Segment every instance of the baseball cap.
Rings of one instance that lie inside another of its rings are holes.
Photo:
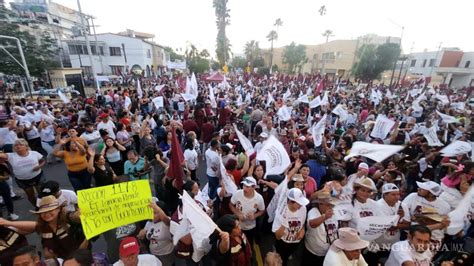
[[[305,197],[300,189],[296,188],[293,188],[289,190],[288,195],[288,199],[297,202],[299,205],[304,206],[305,206],[309,204],[309,200]]]
[[[125,257],[134,254],[139,254],[139,245],[137,239],[134,237],[126,237],[120,242],[119,253],[121,257]]]
[[[433,181],[422,182],[418,182],[417,180],[417,186],[422,189],[426,190],[433,194],[433,195],[438,196],[441,194],[442,190],[440,185]]]
[[[302,175],[300,174],[295,174],[291,179],[291,180],[296,182],[300,181],[298,182],[303,182],[305,181]]]
[[[100,116],[101,119],[106,118],[109,116],[107,113],[102,113]]]
[[[399,190],[399,189],[395,184],[391,183],[387,183],[382,186],[382,194],[388,193],[391,192],[398,192]]]
[[[262,132],[259,136],[263,138],[268,138],[268,134],[264,132]]]
[[[362,164],[361,162],[358,166],[358,168],[363,169],[369,170],[369,167],[367,163],[362,162]]]
[[[241,184],[242,184],[246,186],[255,186],[257,185],[257,181],[253,177],[249,176],[249,177],[244,178],[242,182],[241,180]]]

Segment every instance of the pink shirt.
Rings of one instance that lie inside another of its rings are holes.
[[[314,178],[313,178],[309,176],[308,177],[306,180],[306,182],[304,188],[306,195],[307,198],[309,199],[312,193],[314,193],[317,189],[317,184]]]

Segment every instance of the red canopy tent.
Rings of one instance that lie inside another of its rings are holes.
[[[224,80],[224,76],[218,72],[217,72],[213,74],[206,79],[206,81],[213,82],[222,82]]]

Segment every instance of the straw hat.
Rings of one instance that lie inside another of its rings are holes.
[[[313,203],[317,203],[330,204],[334,206],[338,204],[339,202],[339,200],[331,196],[331,195],[329,192],[323,191],[320,190],[315,192],[311,195],[310,200]]]
[[[343,228],[340,228],[338,231],[339,235],[339,239],[335,240],[333,245],[342,250],[350,251],[354,250],[358,250],[366,248],[369,244],[369,242],[361,239],[360,238],[358,234],[357,230],[356,230],[352,228],[347,227]]]
[[[375,185],[371,178],[364,178],[359,180],[355,182],[354,182],[353,186],[354,188],[358,187],[362,187],[370,189],[373,191],[375,191],[377,190]]]
[[[37,214],[39,214],[47,212],[54,210],[63,206],[65,204],[61,204],[58,199],[54,196],[50,195],[42,198],[41,199],[39,203],[39,206],[37,211],[34,211],[30,210],[30,212]]]

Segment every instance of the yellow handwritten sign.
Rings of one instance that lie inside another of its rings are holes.
[[[139,221],[153,219],[153,211],[148,205],[152,197],[150,187],[148,180],[139,180],[100,187],[83,190],[78,191],[78,202],[81,213],[81,221],[84,233],[87,239],[91,238],[109,230],[125,225]]]

